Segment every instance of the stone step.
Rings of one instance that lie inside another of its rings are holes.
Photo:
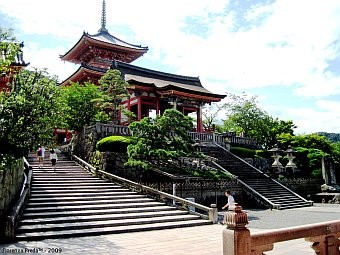
[[[83,229],[99,228],[108,227],[114,227],[130,225],[150,224],[157,223],[172,222],[176,222],[196,220],[200,219],[200,216],[187,214],[185,215],[158,216],[144,218],[122,219],[108,220],[85,222],[73,222],[58,224],[41,224],[27,225],[21,226],[17,229],[17,233],[21,233],[25,232],[26,233],[38,232],[45,231],[43,232],[52,231],[61,231]]]
[[[163,205],[159,206],[155,206],[147,207],[148,206],[140,207],[118,208],[113,209],[83,210],[74,211],[52,212],[54,211],[48,212],[32,212],[28,213],[25,209],[23,216],[23,219],[47,218],[64,217],[74,217],[90,215],[100,215],[119,214],[126,213],[126,214],[130,213],[151,212],[175,210],[177,209],[174,207],[167,206]]]
[[[97,180],[92,178],[72,179],[71,180],[67,178],[63,179],[55,180],[48,179],[42,180],[34,178],[34,179],[32,182],[33,185],[39,187],[49,185],[60,186],[76,184],[79,185],[98,184],[106,184],[111,182],[104,180],[97,179],[99,180]]]
[[[114,220],[125,219],[146,218],[158,216],[159,217],[163,216],[180,215],[185,215],[189,213],[187,211],[175,210],[165,210],[163,211],[158,211],[146,212],[148,211],[141,212],[137,212],[110,214],[89,215],[77,216],[62,217],[44,218],[39,218],[25,219],[20,222],[21,225],[48,224],[54,224],[74,222],[87,222],[91,221]]]
[[[48,186],[44,185],[34,185],[31,189],[31,191],[62,191],[60,190],[65,191],[65,189],[70,190],[78,190],[78,191],[94,189],[104,189],[123,190],[127,190],[129,189],[124,189],[120,186],[116,185],[113,185],[109,183],[88,183],[84,185],[78,184],[69,183],[65,183],[64,185],[53,184]]]
[[[129,191],[128,189],[122,188],[108,187],[110,188],[100,188],[96,187],[92,188],[88,188],[84,187],[86,188],[80,189],[75,193],[83,192],[82,193],[101,192],[112,192],[112,193],[116,192],[120,192]],[[55,194],[56,196],[59,194],[67,193],[71,193],[75,192],[75,190],[69,189],[52,189],[46,190],[48,189],[42,190],[35,190],[33,187],[31,193],[32,195],[41,194],[46,194],[44,193]]]
[[[102,195],[95,196],[97,195],[89,196],[80,196],[76,197],[72,196],[53,197],[35,198],[30,198],[29,202],[34,203],[48,203],[59,202],[86,201],[106,200],[133,199],[131,198],[138,199],[146,197],[144,196],[146,195],[134,194],[115,195],[108,194],[104,196]]]
[[[112,204],[130,203],[134,203],[136,202],[136,198],[126,199],[120,199],[114,198],[116,199],[107,199],[101,200],[95,199],[97,200],[69,201],[60,201],[40,202],[42,201],[36,202],[31,202],[27,204],[26,208],[30,208],[49,207],[58,206],[56,207],[63,206],[74,206],[79,205],[77,206],[86,205],[91,205]],[[138,198],[139,203],[140,202],[147,202],[154,201],[150,198],[145,197],[143,198]]]
[[[80,197],[87,197],[106,196],[108,195],[113,196],[126,195],[137,194],[136,192],[130,191],[124,191],[112,192],[111,190],[109,191],[103,192],[101,189],[100,191],[94,192],[89,192],[83,193],[85,192],[63,193],[48,193],[48,194],[41,192],[43,193],[31,193],[31,198],[49,198],[49,199],[53,198],[57,199],[61,197],[75,197],[73,198]]]
[[[145,202],[139,202],[139,199],[137,203],[137,201],[131,202],[112,204],[114,203],[106,204],[97,204],[79,205],[71,206],[73,205],[66,206],[62,206],[40,207],[28,207],[24,210],[28,213],[32,213],[37,212],[35,213],[56,212],[76,211],[89,210],[100,210],[113,209],[132,208],[145,207],[160,206],[164,204],[160,202],[147,201]]]
[[[21,233],[16,236],[17,241],[40,240],[46,239],[57,238],[77,237],[93,235],[114,234],[130,232],[145,231],[167,229],[185,227],[189,227],[212,224],[210,221],[204,220],[188,220],[186,221],[177,221],[171,222],[157,223],[134,225],[126,225],[113,227],[95,228],[87,229],[71,230],[53,231],[26,233]]]

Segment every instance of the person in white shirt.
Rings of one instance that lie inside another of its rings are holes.
[[[39,168],[43,168],[44,158],[45,148],[43,146],[39,146],[39,149],[37,151],[37,156],[39,164]]]
[[[52,166],[55,172],[56,168],[56,163],[58,159],[58,157],[56,151],[53,149],[51,149],[50,152],[50,158],[52,165]]]
[[[225,195],[227,198],[228,199],[227,204],[226,204],[222,207],[223,211],[225,209],[229,210],[234,206],[235,202],[235,201],[229,190],[228,189],[225,193]],[[227,224],[226,219],[226,214],[228,213],[224,213],[224,217],[223,222],[219,222],[220,224],[225,225]]]
[[[226,205],[221,208],[223,209],[228,209],[234,205],[235,201],[232,195],[231,195],[229,190],[228,190],[225,192],[225,196],[229,199],[228,200]]]

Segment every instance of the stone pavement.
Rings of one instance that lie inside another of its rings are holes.
[[[216,224],[213,225],[153,231],[108,235],[85,237],[62,239],[49,239],[41,241],[21,242],[10,244],[0,245],[0,255],[5,254],[60,254],[65,255],[82,254],[86,255],[99,254],[128,255],[140,254],[145,255],[168,255],[172,254],[201,255],[211,255],[222,254],[222,231],[225,226]],[[248,215],[249,221],[248,228],[253,232],[258,231],[320,222],[332,220],[340,220],[340,205],[317,204],[312,207],[286,210],[280,211],[245,209]],[[312,249],[308,247],[312,244],[300,239],[289,241],[275,244],[274,249],[275,250],[265,253],[269,255],[281,255],[285,254],[302,255],[314,254]]]

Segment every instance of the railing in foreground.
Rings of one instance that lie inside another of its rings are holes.
[[[216,205],[211,205],[211,208],[202,205],[194,202],[189,201],[185,199],[163,192],[157,190],[149,187],[126,179],[106,172],[101,170],[97,169],[88,163],[76,156],[71,154],[72,159],[76,161],[86,169],[94,174],[95,176],[100,177],[102,176],[115,182],[119,183],[124,186],[132,190],[140,192],[140,193],[148,195],[152,197],[157,197],[161,201],[165,202],[169,201],[169,205],[172,204],[180,204],[180,209],[188,210],[190,213],[199,215],[202,219],[207,219],[213,223],[217,223],[218,213]],[[206,213],[207,214],[191,211],[189,210],[189,206],[197,209]]]
[[[223,230],[223,255],[261,255],[265,252],[274,249],[274,243],[303,238],[308,242],[312,242],[311,248],[319,255],[339,255],[340,253],[339,247],[340,243],[340,220],[331,221],[319,223],[273,230],[251,234],[249,230],[244,226],[248,223],[247,214],[243,212],[241,207],[236,204],[232,211],[225,212],[225,221],[227,228]]]
[[[23,158],[25,170],[24,175],[25,173],[25,180],[21,191],[20,196],[17,202],[13,208],[10,214],[7,218],[6,220],[5,233],[6,239],[9,241],[14,241],[15,237],[15,231],[24,209],[28,201],[30,195],[32,176],[32,168],[25,158]]]

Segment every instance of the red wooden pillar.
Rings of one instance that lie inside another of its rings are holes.
[[[130,112],[131,108],[131,99],[129,96],[127,104],[127,108]]]
[[[160,111],[159,98],[156,98],[156,115],[160,115]]]
[[[142,99],[140,95],[139,95],[137,99],[137,116],[138,120],[141,120],[142,116],[142,101],[141,103]]]
[[[197,110],[197,132],[203,132],[203,128],[202,115],[202,105],[200,104],[198,109]]]

